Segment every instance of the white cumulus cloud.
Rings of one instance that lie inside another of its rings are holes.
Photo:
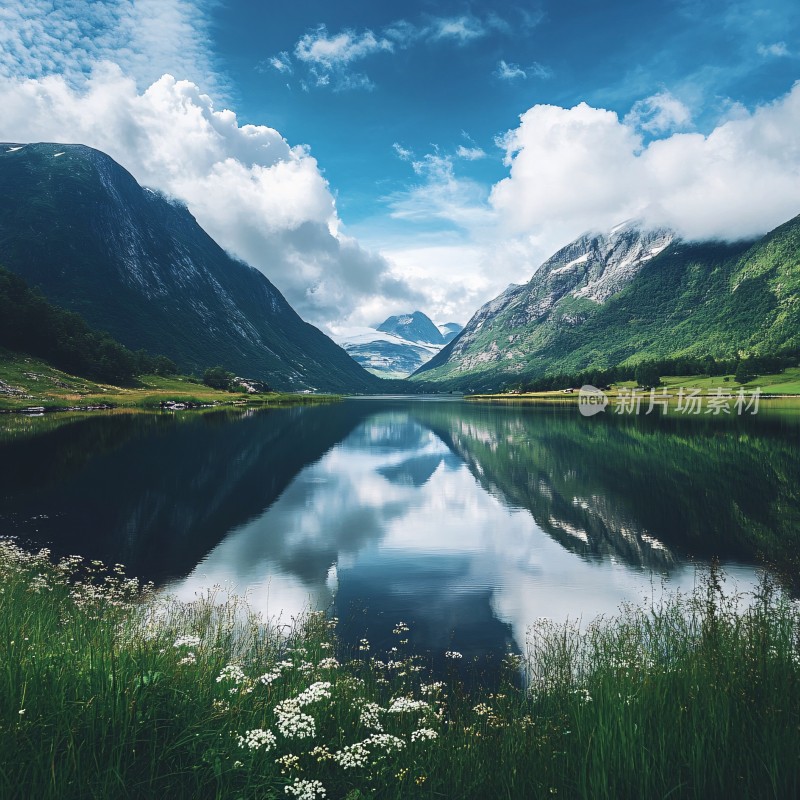
[[[307,80],[302,81],[301,85],[307,92],[310,85],[321,88],[330,87],[335,91],[343,91],[357,89],[371,90],[375,85],[366,74],[351,71],[352,64],[377,53],[393,51],[395,46],[392,41],[367,29],[360,33],[351,29],[346,29],[334,34],[329,33],[326,25],[322,24],[300,38],[294,48],[295,58],[306,65],[308,72]],[[289,63],[285,53],[278,57],[272,57],[269,61],[278,71],[285,71],[274,63],[276,59],[283,65]]]
[[[131,171],[141,183],[158,188],[183,201],[208,233],[229,251],[266,273],[303,317],[323,327],[347,315],[374,294],[411,301],[418,296],[393,274],[387,260],[366,250],[339,232],[340,223],[330,189],[316,162],[304,146],[291,146],[275,129],[262,125],[240,125],[232,110],[217,110],[212,100],[193,83],[165,75],[143,91],[114,64],[99,65],[82,87],[74,87],[61,76],[0,80],[0,138],[10,141],[50,141],[83,143],[106,152]]]
[[[472,15],[462,15],[457,17],[433,18],[427,30],[429,38],[433,40],[452,39],[462,44],[486,35],[488,27],[483,21]]]
[[[548,230],[560,230],[567,236],[611,224],[633,216],[644,216],[656,223],[669,225],[690,239],[720,238],[738,239],[763,233],[800,212],[800,82],[784,97],[723,122],[708,134],[679,132],[644,144],[640,134],[612,112],[580,104],[570,109],[544,105],[534,106],[521,116],[519,126],[501,138],[510,175],[492,187],[491,204],[505,228],[518,233],[539,235]]]
[[[689,108],[669,91],[665,90],[636,102],[624,119],[625,123],[630,126],[652,134],[659,134],[687,128],[691,125],[691,113]]]
[[[456,156],[464,160],[473,161],[482,159],[486,157],[486,152],[481,148],[476,146],[470,147],[459,145],[456,151]]]
[[[525,283],[540,264],[562,246],[588,230],[606,230],[626,219],[643,218],[654,224],[671,226],[689,240],[718,239],[733,240],[761,235],[800,213],[800,82],[786,95],[756,109],[731,108],[709,134],[668,130],[680,124],[690,125],[688,115],[665,91],[639,105],[622,120],[614,112],[582,103],[572,108],[536,104],[521,116],[519,126],[498,139],[509,175],[490,187],[460,175],[458,157],[436,151],[410,161],[417,181],[385,198],[391,218],[401,224],[419,226],[417,239],[397,236],[380,250],[396,264],[400,273],[425,287],[430,313],[463,321],[483,303],[500,293],[510,283]],[[449,227],[437,235],[424,230],[432,219]],[[374,246],[381,246],[366,229],[360,234]],[[436,286],[429,286],[425,278],[436,273]],[[652,123],[647,138],[642,131],[646,122]],[[656,124],[660,112],[667,116]]]
[[[289,74],[293,73],[293,69],[290,56],[287,51],[283,51],[275,56],[269,58],[265,63],[280,73]]]

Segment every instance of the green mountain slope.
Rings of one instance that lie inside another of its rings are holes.
[[[735,358],[739,355],[767,355],[800,348],[800,216],[755,242],[686,244],[674,238],[649,250],[648,234],[629,228],[624,244],[599,237],[606,250],[596,258],[597,238],[583,237],[548,260],[525,286],[510,287],[504,294],[481,309],[457,338],[417,372],[413,379],[449,388],[492,390],[507,382],[542,376],[682,356]]]
[[[380,383],[319,330],[303,321],[262,273],[230,257],[200,227],[185,207],[140,186],[127,171],[105,154],[81,145],[30,144],[0,146],[0,262],[58,305],[80,313],[93,328],[106,331],[129,348],[167,355],[184,371],[198,371],[219,364],[241,375],[262,379],[281,390],[375,391]]]

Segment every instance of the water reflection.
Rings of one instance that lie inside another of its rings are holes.
[[[747,559],[746,533],[729,530],[728,505],[740,506],[714,472],[703,480],[698,472],[686,484],[656,480],[664,470],[690,471],[705,446],[717,455],[726,439],[738,469],[752,467],[736,449],[743,441],[739,432],[698,427],[679,431],[657,426],[642,430],[619,424],[594,431],[562,413],[525,412],[460,405],[417,403],[392,410],[373,408],[347,438],[303,474],[262,517],[232,533],[178,589],[186,596],[211,582],[243,579],[241,563],[249,564],[244,583],[251,588],[255,602],[268,611],[334,603],[340,616],[355,620],[353,637],[367,633],[389,644],[388,631],[399,618],[412,623],[414,645],[439,652],[454,648],[476,656],[524,643],[526,629],[536,617],[573,618],[615,612],[621,599],[644,599],[660,592],[662,579],[675,588],[690,589],[695,581],[694,561],[705,553],[723,557],[730,575],[745,588],[753,581],[753,570],[730,559]],[[779,429],[775,437],[764,431],[774,470],[796,471],[796,444]],[[686,548],[696,532],[688,522],[706,523],[711,518],[689,506],[697,501],[711,507],[716,518],[695,552]],[[754,507],[762,516],[788,498],[764,490]],[[656,499],[664,514],[643,513]],[[668,459],[671,448],[682,457]]]
[[[0,441],[0,465],[16,465],[3,476],[1,530],[52,543],[60,550],[127,563],[133,572],[157,580],[187,599],[217,582],[249,593],[252,604],[268,614],[289,617],[308,607],[335,608],[351,641],[367,634],[376,646],[391,645],[391,627],[401,619],[411,624],[414,647],[441,653],[448,648],[478,656],[522,647],[527,627],[540,615],[560,619],[614,613],[622,599],[637,600],[660,593],[662,580],[674,588],[691,588],[695,579],[694,564],[717,555],[745,589],[752,582],[759,553],[790,566],[800,533],[800,468],[797,417],[741,421],[583,419],[573,410],[496,408],[459,402],[349,401],[333,406],[230,415],[95,417],[41,434]]]
[[[158,582],[188,573],[231,530],[262,513],[305,466],[321,456],[352,429],[358,420],[341,404],[322,416],[305,407],[272,411],[174,415],[128,414],[85,417],[72,422],[46,419],[42,435],[6,436],[0,442],[0,532],[47,544],[60,554],[74,553],[125,564],[131,573]]]

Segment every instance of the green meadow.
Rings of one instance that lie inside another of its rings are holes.
[[[17,411],[32,407],[50,410],[108,405],[117,408],[156,408],[166,402],[199,405],[231,405],[235,403],[253,405],[278,405],[301,402],[316,402],[330,400],[330,396],[284,394],[272,392],[255,395],[219,390],[182,376],[142,375],[131,386],[119,386],[101,383],[68,374],[51,366],[42,360],[0,349],[0,411]]]
[[[447,653],[448,674],[431,675],[423,657],[408,652],[409,626],[397,620],[391,652],[375,653],[365,639],[350,653],[337,636],[337,620],[317,612],[293,619],[263,620],[249,611],[245,601],[213,588],[193,602],[181,603],[125,577],[123,569],[69,558],[54,563],[46,551],[33,555],[4,540],[0,545],[0,798],[540,798],[784,798],[798,795],[800,776],[800,607],[766,576],[751,597],[724,592],[724,576],[713,568],[699,577],[696,591],[651,604],[621,607],[618,615],[582,626],[542,620],[530,631],[524,655],[507,654],[504,680],[490,690],[467,689],[459,677],[460,653]]]

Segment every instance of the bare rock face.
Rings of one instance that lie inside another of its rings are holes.
[[[571,308],[581,301],[601,305],[629,284],[647,262],[663,251],[677,239],[675,233],[666,229],[647,229],[636,221],[619,224],[607,233],[587,233],[562,248],[538,268],[529,282],[521,286],[512,284],[500,295],[479,309],[456,339],[438,355],[420,369],[420,373],[444,367],[448,373],[466,373],[488,365],[503,362],[512,370],[526,356],[520,331],[546,321],[558,310],[560,324],[577,325],[584,319],[580,308]]]
[[[643,265],[666,248],[676,238],[674,233],[666,229],[642,230],[633,223],[616,226],[609,234],[586,234],[560,250],[540,267],[526,287],[527,292],[519,316],[514,316],[514,324],[524,324],[543,317],[549,313],[564,296],[569,295],[578,298],[584,298],[600,304],[626,286],[638,273]]]

